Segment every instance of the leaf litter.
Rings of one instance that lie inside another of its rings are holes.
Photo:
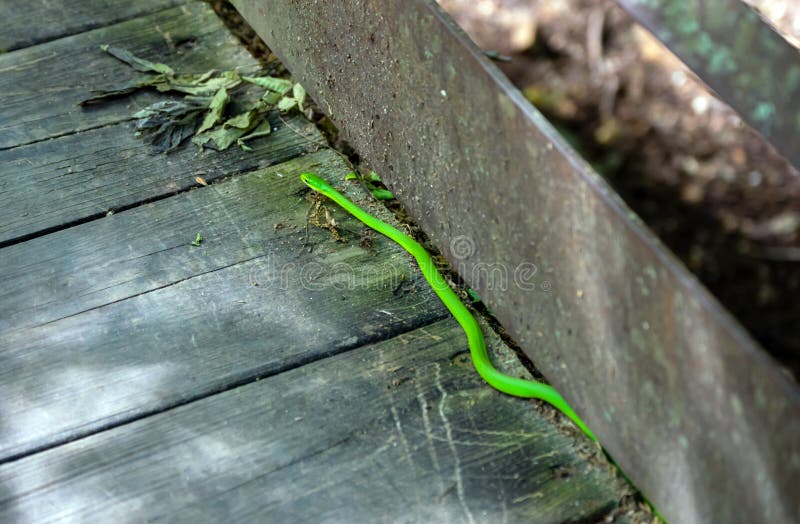
[[[267,116],[272,112],[289,113],[295,111],[304,113],[308,95],[303,87],[289,79],[263,75],[245,76],[234,70],[224,71],[211,70],[200,74],[179,74],[169,65],[144,59],[123,48],[102,44],[101,50],[144,75],[111,88],[91,91],[92,96],[80,102],[81,106],[95,105],[145,89],[183,95],[181,99],[159,101],[133,114],[136,135],[152,145],[156,153],[168,153],[175,150],[188,139],[202,148],[224,151],[235,144],[247,152],[253,149],[245,142],[269,135],[273,130]],[[248,85],[262,88],[264,93],[252,103],[245,100]],[[232,115],[233,107],[245,107],[244,111]]]

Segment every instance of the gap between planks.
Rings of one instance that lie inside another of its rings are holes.
[[[339,521],[344,522],[413,520],[418,521],[526,521],[545,523],[588,521],[611,511],[628,489],[609,464],[589,464],[572,440],[561,433],[524,400],[503,395],[486,386],[469,365],[461,365],[450,358],[464,342],[462,330],[454,319],[447,319],[374,345],[362,347],[144,419],[0,467],[0,516],[25,521],[41,521],[60,515],[82,520],[111,520],[132,514],[146,521]]]
[[[3,20],[0,30],[0,52],[7,53],[98,28],[122,22],[181,4],[187,0],[137,0],[133,3],[129,0],[104,0],[100,2],[90,2],[83,0],[62,0],[58,2],[47,0],[28,0],[23,7],[17,3],[7,2],[0,4],[0,16]]]
[[[246,175],[0,250],[0,266],[8,269],[0,276],[0,438],[0,456],[8,458],[24,455],[206,395],[292,366],[424,325],[448,315],[405,252],[387,239],[375,238],[372,251],[355,245],[363,225],[343,212],[332,211],[351,241],[344,245],[334,242],[327,231],[311,229],[313,250],[309,252],[304,230],[308,204],[300,194],[305,188],[297,174],[313,169],[340,185],[357,201],[366,198],[359,185],[341,183],[349,168],[334,152],[326,150]],[[197,249],[188,244],[199,229],[206,240]],[[395,294],[401,275],[412,289]]]

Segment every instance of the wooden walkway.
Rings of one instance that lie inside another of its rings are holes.
[[[283,522],[635,522],[619,506],[632,492],[594,446],[546,407],[497,393],[481,382],[468,360],[465,337],[402,250],[380,237],[368,249],[358,245],[361,224],[331,209],[350,241],[337,243],[326,230],[305,227],[310,203],[297,175],[309,169],[341,181],[350,167],[328,148],[317,129],[301,117],[278,123],[274,134],[252,142],[253,152],[200,153],[191,144],[168,156],[156,154],[131,132],[130,114],[160,98],[145,92],[85,110],[76,105],[93,89],[137,74],[99,50],[101,44],[116,45],[183,71],[257,67],[206,3],[174,0],[121,1],[35,0],[22,7],[7,2],[0,9],[5,21],[0,33],[0,141],[0,522],[92,521]],[[511,351],[491,335],[493,356],[512,373],[525,373]],[[390,221],[389,215],[352,184],[348,193]],[[190,244],[199,230],[204,239],[199,247]],[[197,175],[211,184],[200,188]]]

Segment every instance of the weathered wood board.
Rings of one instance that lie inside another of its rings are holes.
[[[334,241],[329,232],[311,227],[306,243],[306,214],[310,204],[301,194],[305,187],[297,174],[313,169],[333,181],[341,181],[349,170],[344,161],[330,150],[311,155],[0,250],[1,279],[0,323],[0,462],[231,387],[235,384],[295,367],[311,360],[430,323],[447,313],[403,250],[382,237],[374,239],[373,249],[359,247],[359,234],[365,226],[341,212],[331,211],[350,241],[343,245]],[[360,186],[348,182],[349,192],[359,201]],[[199,230],[204,239],[199,248],[189,245]]]
[[[458,324],[451,318],[371,346],[361,348],[262,380],[99,434],[0,467],[0,520],[21,523],[57,520],[98,521],[131,520],[153,522],[531,522],[538,523],[593,522],[615,507],[626,488],[609,466],[589,465],[571,437],[559,432],[524,400],[508,397],[485,386],[468,362],[459,365],[451,356],[461,352],[466,340]],[[307,332],[298,330],[284,339],[287,344],[302,344]],[[335,348],[338,336],[326,327],[319,337]]]
[[[210,151],[203,153],[191,143],[168,155],[154,154],[150,145],[134,136],[134,132],[127,123],[76,133],[50,140],[0,151],[0,202],[0,246],[84,220],[104,215],[108,212],[178,192],[198,185],[194,177],[201,176],[208,182],[230,175],[270,165],[318,148],[325,140],[312,124],[302,117],[281,117],[276,114],[273,120],[276,131],[266,137],[251,141],[252,152],[244,152],[235,146],[221,153]]]
[[[24,330],[65,317],[167,286],[188,278],[234,265],[283,247],[299,258],[302,250],[306,210],[310,204],[296,194],[303,186],[296,178],[303,170],[321,169],[338,177],[348,169],[345,163],[329,149],[199,190],[187,192],[179,197],[148,204],[92,222],[0,249],[0,331]],[[199,249],[190,245],[200,231],[205,239]],[[377,243],[375,249],[386,249],[386,243]],[[315,240],[325,239],[323,235],[314,235]],[[284,226],[276,230],[276,223]]]
[[[191,3],[107,27],[101,28],[14,52],[0,55],[0,149],[4,149],[127,120],[132,113],[156,100],[158,95],[143,93],[88,108],[79,107],[78,102],[90,97],[92,89],[106,89],[121,85],[142,74],[103,52],[98,46],[106,44],[122,47],[145,59],[168,63],[176,72],[201,73],[212,69],[223,70],[237,67],[254,70],[258,64],[229,32],[208,5],[202,2]]]
[[[64,0],[57,2],[49,0],[29,0],[23,3],[8,1],[0,5],[0,15],[3,21],[0,25],[0,52],[6,52],[116,23],[165,9],[185,2],[188,0],[102,0],[98,1],[74,0]]]

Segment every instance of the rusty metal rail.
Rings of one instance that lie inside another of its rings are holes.
[[[573,405],[621,467],[672,522],[800,522],[800,390],[684,267],[668,252],[596,173],[570,149],[558,134],[431,0],[348,0],[336,3],[305,0],[234,0],[238,9],[335,121],[362,156],[374,167],[464,278],[477,291],[532,360]]]
[[[616,0],[697,73],[700,78],[739,113],[747,123],[762,134],[788,160],[800,169],[800,52],[780,36],[750,8],[739,0]]]

